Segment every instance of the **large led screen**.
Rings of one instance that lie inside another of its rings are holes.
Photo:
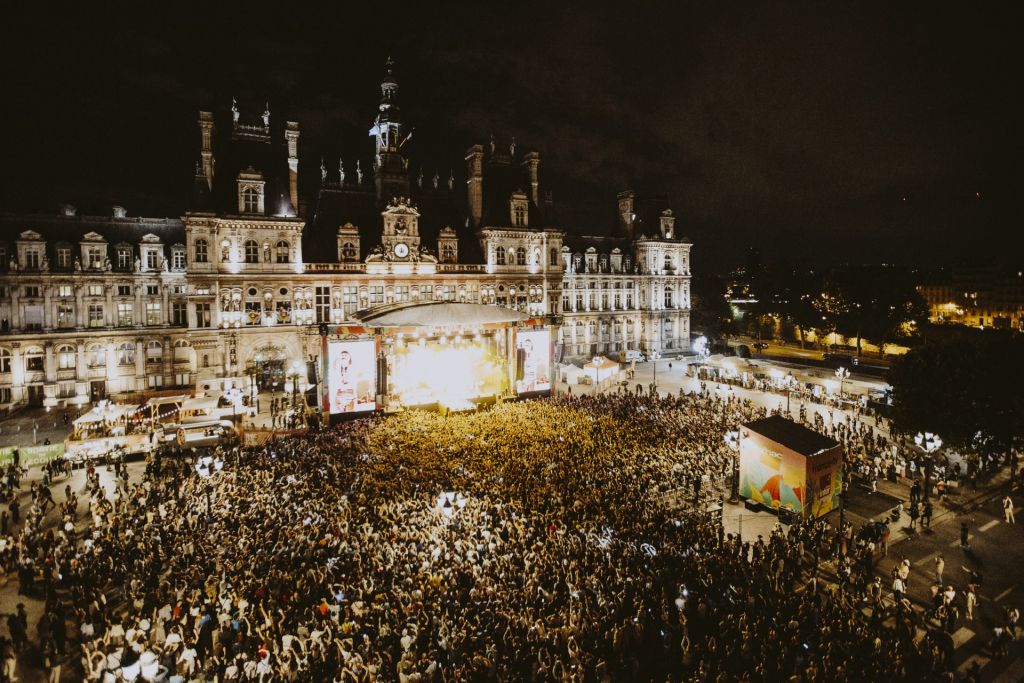
[[[376,344],[372,339],[359,341],[334,341],[329,343],[328,358],[328,402],[330,414],[339,414],[372,411],[376,409],[375,395],[376,363]]]
[[[516,390],[518,394],[551,391],[550,335],[547,329],[541,330],[521,330],[516,333],[516,347],[522,360],[522,377],[516,381]]]

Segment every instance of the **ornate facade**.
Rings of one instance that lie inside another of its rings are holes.
[[[465,152],[465,178],[419,160],[398,114],[398,87],[389,63],[369,147],[329,160],[321,156],[315,192],[299,195],[299,123],[273,121],[267,105],[246,117],[234,101],[230,110],[198,114],[198,161],[189,205],[181,219],[135,218],[117,206],[105,217],[81,216],[70,206],[55,215],[3,214],[0,223],[0,406],[81,404],[108,396],[138,396],[155,390],[213,390],[256,382],[262,389],[282,383],[319,352],[318,323],[344,323],[356,310],[405,301],[445,300],[486,303],[549,316],[558,329],[556,353],[561,361],[633,349],[673,354],[689,348],[690,242],[677,236],[674,216],[663,198],[620,193],[616,221],[601,237],[569,234],[556,222],[551,195],[540,192],[539,153],[517,151],[515,143],[474,145]]]

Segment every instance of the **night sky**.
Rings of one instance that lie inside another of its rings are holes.
[[[759,246],[767,260],[822,265],[843,261],[885,261],[911,265],[974,263],[1019,257],[1024,247],[1017,198],[1022,182],[1021,12],[1009,3],[652,3],[644,10],[617,4],[421,3],[337,3],[321,12],[284,2],[267,9],[246,2],[164,9],[165,15],[89,14],[89,2],[44,12],[35,2],[6,12],[2,38],[5,135],[0,143],[3,209],[52,209],[63,199],[98,209],[120,202],[133,214],[181,215],[198,152],[196,113],[200,107],[229,107],[232,95],[251,111],[269,98],[272,116],[298,119],[303,126],[300,173],[305,190],[316,187],[320,154],[354,156],[375,113],[384,58],[394,55],[405,122],[415,128],[416,153],[462,177],[464,148],[494,137],[542,153],[542,188],[553,190],[565,228],[601,232],[613,222],[617,190],[667,193],[685,234],[695,240],[695,268],[720,269],[739,264],[746,246]]]

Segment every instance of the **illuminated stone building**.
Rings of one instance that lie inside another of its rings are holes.
[[[563,229],[556,220],[550,193],[542,192],[539,153],[517,149],[515,141],[473,145],[465,152],[462,170],[448,170],[416,157],[398,107],[398,86],[389,61],[367,147],[299,167],[300,123],[275,120],[267,106],[198,113],[196,169],[189,203],[181,218],[132,218],[119,206],[103,217],[81,215],[70,205],[55,214],[0,214],[0,408],[21,404],[77,405],[108,396],[133,398],[156,390],[222,390],[229,386],[279,388],[293,374],[319,353],[318,324],[346,323],[357,310],[393,303],[438,300],[487,303],[548,317],[557,330],[555,356],[563,361],[634,349],[676,354],[689,348],[690,241],[679,237],[676,219],[664,198],[620,192],[616,224],[599,236],[576,235]],[[304,199],[299,187],[316,186]],[[300,186],[299,172],[313,177]]]

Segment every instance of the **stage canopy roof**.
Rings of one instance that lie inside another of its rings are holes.
[[[502,323],[513,324],[529,319],[528,315],[506,308],[493,305],[468,303],[436,302],[415,302],[389,305],[355,313],[353,317],[367,327],[426,327],[460,325],[466,326]]]

